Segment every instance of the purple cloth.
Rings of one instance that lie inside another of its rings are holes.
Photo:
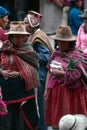
[[[80,49],[85,53],[87,53],[87,33],[84,32],[84,24],[82,24],[79,29],[78,32],[76,43],[76,47],[79,49]]]
[[[47,87],[50,88],[54,87],[56,84],[63,85],[61,84],[65,84],[69,86],[68,87],[72,88],[76,87],[75,88],[81,85],[81,78],[80,80],[82,72],[81,69],[79,62],[76,67],[73,71],[67,71],[67,67],[69,62],[71,59],[72,58],[74,57],[75,61],[76,60],[80,59],[79,53],[76,51],[66,52],[68,53],[59,51],[54,51],[50,58],[50,59],[47,65],[48,70],[50,71],[50,64],[52,60],[53,60],[57,61],[61,63],[65,72],[65,74],[63,78],[60,78],[56,76],[51,73],[50,76],[50,78],[49,78]]]
[[[0,40],[4,42],[4,41],[8,40],[8,36],[6,35],[4,30],[2,29],[0,29]]]
[[[66,6],[70,6],[70,2],[66,0],[47,0],[47,2],[51,2],[54,3],[59,7]]]

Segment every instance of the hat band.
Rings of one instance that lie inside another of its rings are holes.
[[[13,31],[22,32],[26,31],[25,30],[21,28],[19,29],[12,29],[9,31]]]
[[[73,36],[69,35],[62,35],[58,34],[55,36],[62,38],[71,38]]]
[[[76,123],[76,117],[74,123],[69,130],[72,130],[73,126],[74,127]]]

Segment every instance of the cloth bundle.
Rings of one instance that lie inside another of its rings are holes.
[[[52,73],[52,69],[58,69],[62,71],[63,71],[63,68],[61,63],[54,60],[53,60],[50,65],[50,70]]]

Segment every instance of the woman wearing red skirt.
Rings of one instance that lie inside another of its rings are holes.
[[[85,64],[85,60],[82,60],[82,57],[86,58],[86,54],[81,54],[75,47],[75,45],[76,37],[72,35],[72,34],[71,30],[69,26],[59,26],[56,32],[56,35],[52,37],[55,41],[55,49],[49,60],[47,67],[48,68],[48,72],[46,82],[45,94],[44,94],[46,101],[45,107],[46,105],[45,112],[45,122],[47,125],[51,125],[54,129],[58,128],[60,118],[64,115],[69,114],[83,114],[87,116],[87,96],[86,85],[85,78],[86,74],[85,70],[87,69],[87,65]]]

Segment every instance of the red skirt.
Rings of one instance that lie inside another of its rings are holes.
[[[48,96],[47,100],[46,98],[45,111],[45,123],[46,125],[50,125],[54,128],[58,128],[59,121],[61,117],[67,114],[83,114],[87,116],[87,90],[84,90],[83,87],[80,87],[75,89],[71,89],[65,86],[56,86],[51,89],[48,88],[47,92]]]

